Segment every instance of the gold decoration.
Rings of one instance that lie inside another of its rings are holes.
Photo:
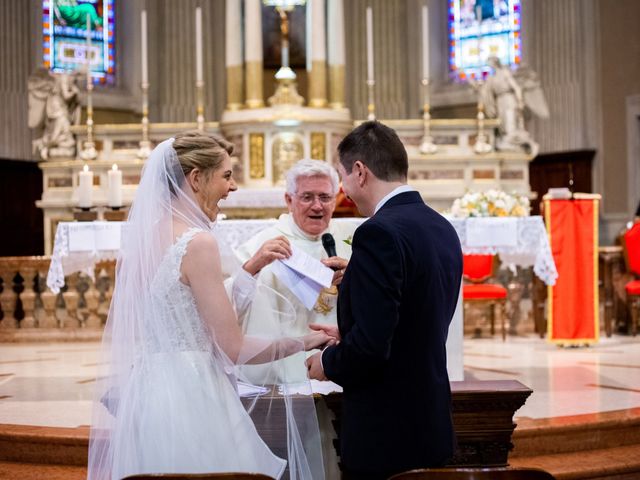
[[[316,60],[312,62],[309,83],[309,107],[322,108],[327,107],[326,78],[326,62]]]
[[[319,160],[326,160],[326,137],[325,133],[321,132],[311,132],[311,158]]]
[[[243,102],[243,90],[244,86],[242,65],[236,65],[226,67],[227,91],[227,110],[238,110],[242,108]]]
[[[246,104],[248,108],[260,108],[264,107],[263,92],[262,80],[263,76],[263,61],[253,61],[245,63],[246,93]]]
[[[344,65],[329,65],[329,83],[330,107],[336,109],[340,109],[345,107],[345,69]]]
[[[329,288],[323,288],[321,291],[314,307],[314,311],[321,314],[326,315],[333,310],[335,303],[336,303],[335,298],[338,293],[337,286],[332,286]]]
[[[290,132],[282,132],[275,136],[273,140],[272,154],[273,170],[273,181],[274,185],[285,185],[285,173],[299,160],[303,158],[304,150],[302,137],[298,134]]]
[[[249,152],[249,174],[251,179],[261,179],[265,177],[264,143],[264,134],[260,133],[251,133],[249,136],[250,151]]]

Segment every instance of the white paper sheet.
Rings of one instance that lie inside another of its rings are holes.
[[[330,287],[333,276],[333,271],[315,258],[309,255],[301,249],[292,245],[292,255],[287,259],[281,261],[290,268],[319,284],[324,287]]]
[[[301,302],[309,311],[313,308],[322,289],[322,285],[319,284],[292,269],[281,261],[277,261],[272,264],[272,271],[280,281],[284,283],[287,287]]]
[[[242,382],[238,381],[237,383],[238,393],[240,397],[252,397],[259,396],[265,394],[269,392],[268,388]]]

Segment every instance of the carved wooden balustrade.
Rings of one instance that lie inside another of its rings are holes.
[[[39,338],[66,339],[94,339],[99,338],[108,313],[115,277],[115,261],[105,261],[97,264],[95,270],[95,280],[83,273],[75,273],[65,277],[65,285],[59,294],[54,294],[46,285],[46,278],[51,258],[47,256],[28,256],[26,257],[0,257],[0,279],[1,283],[0,304],[1,317],[0,324],[0,340],[35,340]]]

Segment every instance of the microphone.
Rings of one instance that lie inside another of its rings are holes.
[[[336,249],[335,241],[333,237],[330,233],[324,233],[321,238],[323,246],[325,250],[329,257],[337,256]]]

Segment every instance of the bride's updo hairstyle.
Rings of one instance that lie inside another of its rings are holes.
[[[180,133],[175,136],[172,145],[177,155],[180,166],[185,177],[196,167],[206,175],[219,168],[226,155],[232,155],[234,147],[233,144],[219,136],[195,130]]]

